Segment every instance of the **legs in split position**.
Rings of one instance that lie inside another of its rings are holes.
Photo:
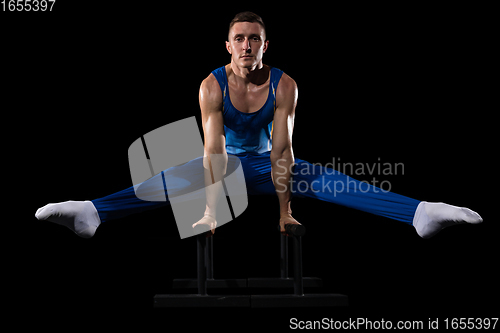
[[[475,224],[483,222],[481,216],[470,209],[446,204],[421,201],[380,189],[367,183],[358,181],[337,171],[297,159],[293,175],[292,192],[295,197],[305,197],[314,198],[397,220],[413,226],[421,238],[429,238],[448,226],[465,223]],[[100,223],[169,204],[169,197],[188,192],[190,188],[201,188],[206,185],[205,169],[193,166],[202,162],[200,158],[181,166],[168,169],[146,181],[141,189],[146,195],[151,197],[151,201],[137,199],[134,186],[103,198],[90,201],[71,201],[55,204],[50,204],[38,209],[35,215],[39,220],[46,220],[66,226],[82,237],[92,237]],[[239,159],[243,168],[247,192],[251,195],[275,195],[275,189],[271,177],[271,166],[269,153],[259,154],[245,153],[236,155]],[[168,195],[165,196],[164,182],[160,181],[174,177],[179,168],[184,168],[183,173],[189,175],[189,182],[179,179],[177,187],[168,187]],[[198,223],[211,224],[216,223],[209,212],[212,206],[208,201],[205,216]],[[214,174],[209,177],[222,177]],[[156,195],[164,199],[155,199]]]

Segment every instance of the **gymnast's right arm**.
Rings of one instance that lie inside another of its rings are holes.
[[[222,93],[216,78],[211,74],[201,83],[199,94],[199,100],[202,116],[202,122],[204,134],[204,156],[203,163],[205,170],[205,184],[206,186],[218,183],[214,186],[206,187],[207,202],[205,216],[199,221],[192,226],[199,224],[205,224],[209,225],[213,233],[216,225],[216,206],[222,190],[221,182],[217,182],[221,180],[226,172],[227,164],[227,154],[225,144],[225,138],[223,122],[222,105]]]
[[[199,94],[199,100],[202,116],[202,122],[204,134],[205,148],[205,157],[208,157],[212,154],[219,154],[227,157],[225,145],[225,137],[223,124],[222,101],[222,93],[216,78],[211,74],[201,83]],[[206,164],[203,165],[207,168]]]

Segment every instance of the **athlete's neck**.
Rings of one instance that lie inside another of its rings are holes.
[[[263,65],[262,61],[252,67],[248,68],[244,67],[240,67],[232,60],[230,65],[233,72],[236,80],[244,84],[250,84],[260,85],[266,82],[269,76],[269,71],[267,67]]]

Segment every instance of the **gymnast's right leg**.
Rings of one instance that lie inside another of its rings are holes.
[[[78,235],[84,238],[90,238],[95,234],[96,230],[101,223],[98,213],[94,204],[90,201],[67,201],[65,202],[48,204],[38,209],[34,216],[39,220],[46,220],[67,227]]]
[[[133,186],[108,196],[90,201],[69,201],[58,203],[52,203],[38,209],[35,215],[38,220],[46,220],[67,227],[78,235],[84,238],[89,238],[93,236],[101,223],[144,211],[161,207],[168,204],[168,198],[163,201],[146,201],[138,199]],[[157,190],[164,190],[162,188]]]
[[[92,237],[101,223],[111,220],[118,219],[133,214],[161,207],[169,204],[169,196],[174,196],[192,192],[204,187],[204,176],[202,162],[202,158],[198,158],[180,166],[170,168],[149,179],[142,183],[102,198],[89,201],[69,201],[58,203],[52,203],[38,209],[35,215],[38,220],[46,220],[67,227],[81,237],[88,238]],[[165,183],[169,184],[168,194]]]

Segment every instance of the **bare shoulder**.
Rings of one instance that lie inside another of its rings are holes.
[[[296,82],[288,75],[284,72],[279,82],[278,87],[276,93],[276,98],[278,106],[281,104],[290,104],[295,105],[298,97],[298,90]]]
[[[222,93],[218,82],[214,75],[211,72],[210,75],[202,81],[199,92],[200,104],[222,105]]]
[[[284,89],[286,91],[292,91],[297,89],[297,85],[295,81],[290,76],[285,73],[283,73],[278,86],[278,91],[280,87]]]
[[[200,92],[202,92],[210,94],[214,94],[219,93],[220,96],[222,96],[221,90],[218,82],[214,75],[211,72],[210,75],[202,81],[200,88]]]

